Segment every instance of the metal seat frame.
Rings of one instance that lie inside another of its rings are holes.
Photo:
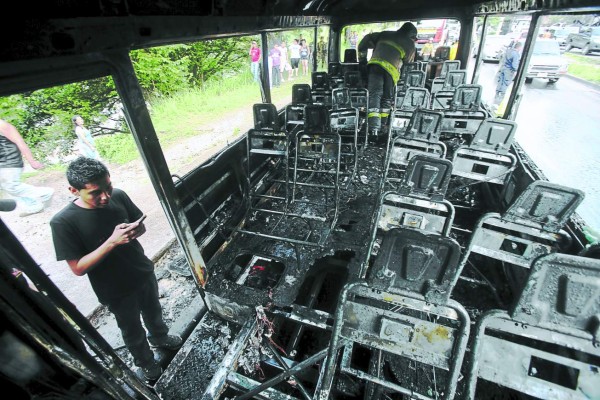
[[[386,192],[382,197],[381,203],[373,224],[379,228],[374,233],[384,232],[394,227],[403,226],[447,236],[450,232],[455,214],[454,206],[444,198],[447,189],[451,178],[452,164],[449,160],[420,155],[416,155],[410,161],[400,183],[398,191],[394,192]],[[370,241],[375,242],[375,236]]]
[[[462,145],[458,147],[453,154],[453,175],[472,181],[488,182],[498,184],[504,184],[516,166],[517,159],[510,151],[513,142],[517,127],[515,122],[503,119],[489,118],[481,122],[469,146]]]
[[[337,311],[326,362],[321,372],[316,394],[318,399],[328,399],[337,370],[339,347],[342,353],[338,371],[366,381],[366,396],[377,385],[419,399],[452,399],[455,393],[470,331],[470,319],[465,309],[455,301],[448,298],[460,272],[457,268],[460,255],[460,246],[451,238],[421,232],[406,228],[395,228],[386,234],[386,240],[379,251],[373,273],[365,282],[351,283],[344,288]],[[413,362],[431,367],[435,376],[435,369],[445,370],[444,378],[437,379],[441,388],[432,395],[387,379],[383,375],[383,364],[389,360],[407,366]],[[370,349],[375,360],[371,360],[368,371],[360,370],[352,365],[354,346]],[[382,255],[384,249],[390,250]]]
[[[461,85],[465,84],[466,80],[467,72],[466,70],[450,70],[445,77],[442,86],[438,88],[434,91],[432,87],[431,108],[435,110],[447,110],[451,109],[451,105],[454,95],[455,90]]]
[[[486,313],[478,322],[472,348],[466,398],[475,399],[478,379],[483,379],[537,398],[585,399],[596,398],[600,395],[600,379],[599,368],[600,350],[598,346],[600,306],[600,260],[556,253],[538,258],[533,264],[530,277],[522,292],[519,300],[511,311],[493,310]]]
[[[360,118],[358,109],[352,106],[349,89],[345,88],[332,89],[332,109],[330,113],[331,131],[340,134],[342,142],[341,157],[340,164],[344,171],[339,174],[347,178],[347,186],[349,186],[354,178],[357,170],[358,158],[358,137]]]
[[[385,167],[384,182],[394,181],[395,177],[390,177],[390,171],[395,173],[402,174],[406,166],[414,155],[418,154],[422,154],[434,157],[444,158],[446,154],[446,145],[439,140],[441,121],[443,117],[442,113],[431,110],[423,109],[415,110],[407,127],[403,135],[399,136],[395,136],[389,135],[384,163]]]
[[[481,107],[481,94],[483,89],[481,85],[475,84],[462,84],[455,89],[453,97],[449,105],[449,109],[444,110],[444,117],[441,128],[442,136],[447,137],[458,137],[463,138],[463,144],[466,136],[468,143],[471,143],[471,138],[477,131],[483,121],[490,116],[488,112]]]
[[[430,96],[429,92],[426,88],[418,87],[409,87],[406,91],[402,98],[402,103],[393,111],[390,125],[391,135],[395,136],[403,134],[415,110],[421,108],[426,109],[430,101]]]

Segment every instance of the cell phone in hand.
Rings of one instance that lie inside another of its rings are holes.
[[[140,224],[146,219],[147,215],[145,214],[143,214],[141,218],[133,222],[138,225]]]

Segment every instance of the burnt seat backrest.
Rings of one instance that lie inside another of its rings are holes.
[[[344,63],[358,63],[357,54],[357,53],[356,49],[346,49],[344,52]]]
[[[437,47],[435,52],[434,55],[434,59],[441,61],[444,60],[448,60],[450,55],[450,46],[441,46]]]
[[[430,101],[430,96],[429,92],[426,88],[418,87],[409,87],[402,97],[396,97],[397,102],[396,107],[392,114],[391,129],[393,135],[399,134],[404,132],[415,110],[421,108],[423,109],[428,108]]]
[[[330,80],[327,72],[320,72],[313,72],[311,75],[311,80],[312,84],[311,89],[312,103],[325,105],[330,107],[332,102],[331,95],[331,91]]]
[[[332,109],[335,110],[352,109],[352,100],[350,94],[349,88],[343,87],[345,88],[337,88],[332,90]]]
[[[481,122],[471,142],[468,146],[463,145],[458,147],[454,153],[453,160],[454,167],[453,174],[462,178],[475,181],[484,181],[496,184],[503,184],[508,178],[510,173],[516,165],[517,160],[515,156],[509,152],[514,140],[517,126],[515,122],[503,119],[489,118]]]
[[[384,194],[377,218],[377,225],[379,230],[384,232],[395,227],[406,227],[448,236],[452,227],[455,213],[454,206],[444,198],[450,181],[452,166],[451,162],[447,159],[431,157],[423,154],[417,154],[410,159],[405,172],[400,181],[398,192],[389,192]]]
[[[287,105],[285,109],[285,128],[288,133],[295,132],[303,126],[304,122],[304,118],[303,114],[305,105],[312,104],[312,94],[310,85],[306,84],[294,84],[292,87],[292,100],[291,104]]]
[[[344,73],[344,87],[349,89],[352,103],[352,106],[357,108],[361,110],[366,110],[368,103],[368,91],[365,87],[364,82],[363,83],[360,72],[356,71],[348,71]]]
[[[411,158],[401,181],[398,192],[402,195],[416,197],[433,201],[443,201],[450,182],[452,170],[452,164],[450,160],[430,157],[425,155],[418,154]]]
[[[446,304],[449,299],[453,287],[458,278],[459,271],[460,245],[452,238],[402,227],[389,229],[384,236],[376,259],[367,278],[375,288],[394,293],[402,290],[419,293],[424,296],[427,301],[440,305]]]
[[[312,84],[311,89],[312,91],[319,90],[325,91],[330,90],[329,78],[327,73],[325,72],[313,72],[311,75],[311,80]]]
[[[384,174],[386,181],[392,182],[398,179],[395,174],[401,173],[412,157],[418,154],[423,154],[434,157],[443,158],[446,154],[446,145],[440,141],[440,130],[443,114],[439,112],[419,108],[414,111],[406,129],[395,136],[390,135],[385,163],[386,169]]]
[[[449,71],[459,70],[461,66],[460,60],[445,60],[442,65],[442,67],[438,77],[441,78],[445,78]]]
[[[409,72],[405,79],[402,83],[402,85],[398,84],[395,103],[397,108],[400,107],[407,92],[411,88],[424,88],[426,79],[424,71],[418,70],[414,70]],[[423,107],[428,107],[428,103]]]
[[[428,90],[422,87],[409,87],[406,92],[399,107],[399,111],[414,111],[418,108],[427,108],[429,101],[430,96]]]
[[[454,92],[450,105],[450,110],[455,111],[481,111],[481,100],[482,86],[478,84],[462,84],[457,86]]]
[[[600,338],[600,260],[558,253],[554,253],[543,257],[534,262],[529,279],[520,297],[510,315],[516,321],[528,324],[545,327],[552,329],[568,331],[572,329],[588,332],[597,342]]]
[[[444,78],[438,78],[438,79],[443,79],[442,87],[439,86],[439,80],[435,82],[436,87],[432,89],[432,109],[447,110],[451,109],[451,104],[455,89],[466,82],[466,70],[449,70],[446,74]]]
[[[467,70],[449,70],[446,75],[444,79],[444,84],[441,91],[453,91],[459,86],[466,82]]]
[[[328,110],[326,106],[322,105],[307,105],[304,109],[304,134],[309,134],[330,133],[330,115]]]
[[[406,77],[405,81],[406,83],[406,88],[414,87],[418,87],[423,88],[425,85],[426,76],[424,71],[420,70],[416,70],[410,71]]]
[[[269,130],[279,132],[280,130],[279,116],[276,108],[274,104],[270,103],[258,103],[253,105],[254,125],[255,130]]]
[[[551,182],[538,180],[531,183],[525,190],[509,207],[503,215],[503,219],[510,222],[534,227],[538,227],[548,232],[557,233],[563,227],[579,205],[583,200],[585,195],[582,191],[557,184]]]
[[[512,144],[513,144],[517,126],[517,124],[513,121],[495,118],[490,118],[483,121],[476,132],[470,145],[469,146],[472,150],[476,150],[499,154],[507,154],[510,150]]]
[[[312,99],[311,88],[309,84],[294,84],[292,87],[292,105],[304,105],[312,103]]]
[[[341,66],[339,62],[329,62],[328,67],[328,73],[330,77],[341,77],[342,75],[342,71]]]
[[[364,88],[364,85],[361,78],[360,72],[356,71],[347,71],[344,75],[344,87],[351,89],[355,89]]]
[[[413,114],[407,128],[404,136],[407,138],[431,142],[438,142],[440,137],[440,131],[443,114],[432,110],[421,109],[417,109]]]
[[[403,63],[400,69],[400,76],[398,81],[397,84],[398,91],[404,91],[406,88],[407,77],[411,71],[418,71],[420,66],[416,63]]]
[[[352,376],[354,380],[375,383],[387,393],[411,394],[413,398],[426,399],[439,398],[449,400],[454,398],[470,331],[470,318],[464,307],[449,297],[458,275],[457,267],[461,248],[454,239],[397,227],[385,235],[373,266],[368,272],[366,280],[349,284],[344,287],[336,313],[327,359],[316,389],[317,399],[329,399],[336,371]],[[420,370],[429,376],[422,381],[436,382],[436,395],[432,398],[430,385],[412,382],[401,378],[402,371],[397,375],[383,373],[383,367],[363,369],[352,361],[364,356],[366,348],[374,357],[370,360],[375,366],[377,358],[400,371]],[[337,359],[340,347],[343,354],[339,363]]]
[[[456,137],[461,137],[463,142],[470,143],[477,130],[481,127],[482,121],[489,117],[489,112],[481,106],[481,102],[482,86],[477,84],[461,84],[454,91],[451,99],[448,104],[448,108],[444,110],[444,118],[442,126],[442,132],[444,136],[449,138]]]
[[[475,399],[478,378],[538,398],[584,399],[598,398],[600,383],[599,364],[600,350],[597,344],[600,337],[600,260],[558,253],[554,253],[539,258],[532,264],[531,273],[518,301],[510,312],[495,310],[487,312],[479,322],[473,343],[468,377],[466,398]]]
[[[533,182],[519,195],[502,215],[495,213],[489,213],[482,216],[475,226],[465,254],[465,259],[471,252],[529,269],[535,258],[558,251],[559,245],[564,241],[566,233],[560,231],[577,207],[583,201],[584,192],[546,181],[537,180]]]
[[[329,83],[331,88],[337,88],[344,87],[344,81],[342,69],[340,62],[330,62],[328,65],[328,75],[330,83]]]
[[[327,229],[322,237],[326,237],[337,219],[339,195],[340,160],[341,154],[341,138],[338,132],[331,132],[329,109],[324,105],[316,104],[304,106],[304,122],[303,129],[298,131],[295,138],[294,169],[292,179],[292,203],[297,204],[311,204],[315,206],[313,217],[323,222],[329,221],[331,225]],[[302,187],[302,196],[296,196]],[[303,212],[308,214],[305,208]]]
[[[249,193],[248,199],[250,207],[254,207],[255,200],[263,197],[261,190],[260,185],[256,186],[254,180],[259,174],[255,172],[264,162],[265,157],[269,157],[275,160],[279,159],[283,165],[287,163],[288,152],[289,148],[289,141],[286,132],[281,130],[278,113],[274,105],[270,103],[259,103],[253,105],[254,122],[255,128],[248,131],[247,136],[247,156],[246,160],[247,166],[246,170]],[[270,193],[270,200],[276,200],[287,201],[287,185],[284,193]],[[275,178],[287,182],[287,167],[286,165],[284,176]],[[261,183],[264,185],[272,181],[265,180]]]

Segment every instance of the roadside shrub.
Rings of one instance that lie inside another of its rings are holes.
[[[132,135],[128,133],[121,133],[117,134],[105,135],[95,138],[95,144],[102,158],[112,163],[123,164],[139,157],[139,153],[135,142]]]

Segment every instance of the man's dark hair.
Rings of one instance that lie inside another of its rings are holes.
[[[83,157],[79,157],[71,162],[68,167],[66,174],[68,182],[74,188],[79,190],[85,188],[86,184],[95,182],[105,177],[110,175],[110,174],[106,166],[101,162],[91,158]]]
[[[416,38],[417,36],[417,29],[413,23],[409,22],[405,22],[398,30],[398,32],[410,38]]]

